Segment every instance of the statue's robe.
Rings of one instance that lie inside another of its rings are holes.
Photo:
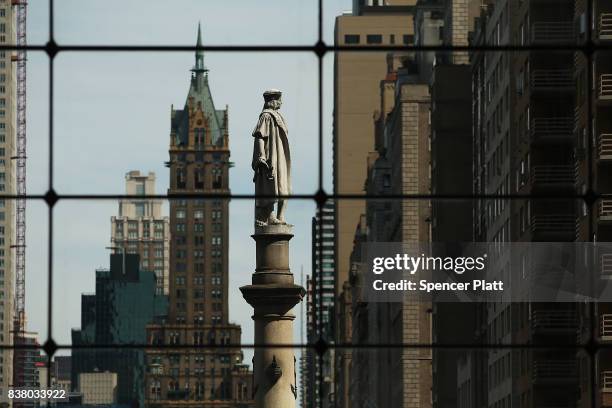
[[[253,132],[254,144],[252,166],[255,171],[255,194],[275,196],[291,194],[291,162],[288,138],[288,132],[286,124],[283,117],[277,110],[269,109],[264,109],[261,113],[257,124]],[[267,206],[273,204],[276,200],[273,198],[257,199],[256,206]],[[261,172],[258,163],[261,157],[268,163],[269,172]],[[262,150],[257,138],[263,139],[263,148]]]

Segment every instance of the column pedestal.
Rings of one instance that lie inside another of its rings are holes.
[[[293,307],[301,301],[305,293],[304,287],[294,284],[294,279],[289,267],[289,240],[293,237],[291,225],[271,225],[256,228],[253,238],[256,242],[256,269],[252,277],[252,284],[240,288],[244,298],[254,309],[253,319],[255,324],[255,344],[269,346],[265,348],[256,348],[253,362],[254,378],[253,390],[256,408],[295,408],[297,395],[296,364],[293,347],[274,347],[274,345],[293,345],[293,321],[296,317],[292,312]]]

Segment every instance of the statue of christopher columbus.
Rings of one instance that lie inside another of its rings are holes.
[[[285,120],[279,111],[282,104],[281,91],[274,89],[264,91],[264,107],[259,116],[258,122],[253,132],[254,142],[252,165],[254,172],[255,193],[257,197],[255,205],[255,227],[271,225],[287,224],[285,220],[286,202],[285,196],[291,195],[291,163],[288,139],[288,132]],[[274,206],[276,202],[277,210],[274,215]]]

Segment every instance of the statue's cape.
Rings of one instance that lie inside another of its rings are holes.
[[[260,113],[258,124],[253,132],[253,136],[257,136],[260,132],[260,126],[267,116],[271,117],[278,130],[269,129],[269,134],[261,136],[267,137],[266,150],[265,155],[270,166],[272,174],[274,178],[274,188],[271,194],[278,195],[285,195],[291,193],[291,161],[288,137],[288,130],[284,119],[280,113],[276,110],[270,109],[265,109]],[[257,158],[260,154],[254,150],[253,167],[255,168]],[[284,159],[284,163],[279,163],[278,160]]]
[[[265,109],[260,113],[260,117],[266,113],[270,114],[274,119],[276,124],[284,131],[285,137],[286,138],[288,134],[288,130],[285,122],[283,117],[282,116],[277,110],[271,109]]]

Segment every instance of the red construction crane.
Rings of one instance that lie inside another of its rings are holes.
[[[25,308],[25,272],[26,228],[26,101],[26,65],[27,59],[25,48],[19,48],[12,57],[16,70],[16,154],[13,158],[16,162],[16,220],[15,249],[15,270],[14,337],[14,344],[21,344],[26,329]],[[16,44],[21,47],[25,47],[27,43],[26,36],[27,0],[11,0],[15,17]],[[14,361],[13,384],[18,387],[23,380],[21,363]],[[15,359],[19,361],[19,351],[16,350]]]

